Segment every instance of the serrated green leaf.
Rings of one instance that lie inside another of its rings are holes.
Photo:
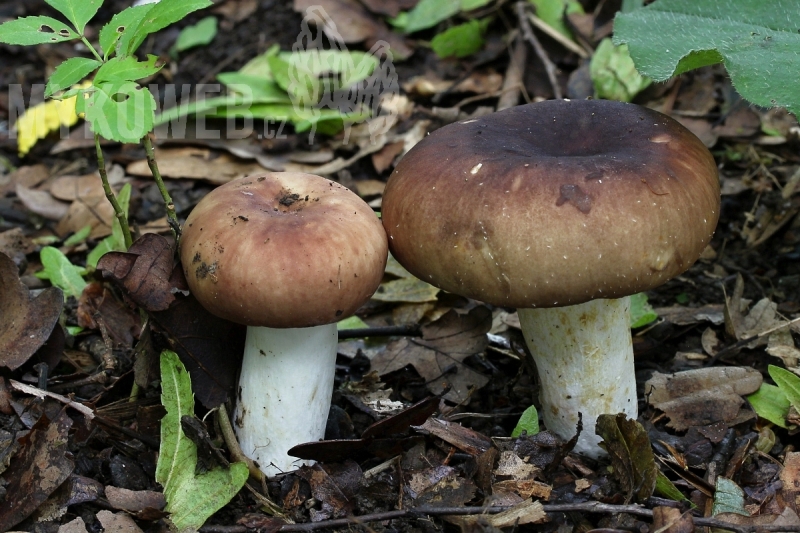
[[[129,143],[139,142],[143,136],[153,129],[154,121],[154,111],[156,107],[156,102],[149,90],[140,86],[134,82],[126,81],[100,84],[95,86],[95,90],[85,103],[86,120],[90,123],[92,131],[108,139]]]
[[[72,23],[80,34],[83,34],[86,24],[94,17],[104,0],[45,0],[45,2],[61,13]]]
[[[461,58],[472,54],[480,50],[484,43],[483,35],[488,25],[490,19],[479,20],[474,19],[462,24],[454,26],[443,32],[436,35],[431,42],[431,49],[441,58],[454,57]]]
[[[637,70],[630,56],[626,45],[615,46],[608,37],[601,41],[592,57],[590,65],[590,72],[597,98],[616,100],[626,102],[630,102],[637,94],[651,83],[650,79],[642,76]]]
[[[797,83],[797,74],[800,70],[800,32],[800,10],[794,0],[731,0],[724,2],[689,0],[657,0],[651,4],[626,14],[618,14],[614,23],[614,43],[627,43],[636,66],[644,74],[660,82],[689,69],[722,61],[727,69],[734,86],[745,99],[764,107],[783,106],[796,115],[800,110],[800,87]]]
[[[658,470],[646,430],[635,420],[629,419],[621,413],[616,415],[604,414],[599,416],[596,423],[596,434],[602,437],[603,441],[600,445],[608,452],[615,475],[626,493],[626,504],[632,501],[643,502],[652,495],[656,483]]]
[[[768,365],[768,371],[770,375],[790,403],[795,409],[800,410],[800,377],[783,368],[772,365]]]
[[[98,262],[102,256],[111,251],[126,251],[125,241],[120,222],[115,216],[112,222],[112,233],[99,242],[97,245],[87,256],[86,265],[95,269]],[[128,217],[131,192],[131,185],[127,182],[117,195],[117,201],[125,214],[126,218]]]
[[[65,24],[53,18],[45,16],[31,16],[13,20],[0,24],[0,43],[15,45],[33,45],[51,43],[56,43],[79,38],[79,35]]]
[[[157,73],[163,66],[163,64],[157,64],[159,58],[154,55],[148,55],[147,61],[139,61],[135,56],[121,56],[112,58],[100,67],[94,79],[94,83],[97,85],[108,82],[135,81]]]
[[[48,279],[52,285],[58,287],[64,292],[65,297],[72,296],[78,299],[87,283],[82,276],[85,271],[83,268],[73,265],[65,255],[59,249],[49,246],[44,246],[40,252],[40,260],[44,268],[42,272],[36,274],[43,279]]]
[[[746,397],[748,401],[758,416],[771,422],[782,428],[787,428],[787,424],[786,420],[791,404],[781,388],[767,383],[762,383],[758,391]]]
[[[538,412],[535,406],[531,405],[523,413],[511,434],[511,438],[515,438],[521,436],[524,432],[529,436],[538,434],[540,429],[539,427]]]
[[[673,483],[669,478],[667,478],[659,469],[657,476],[655,488],[655,492],[674,501],[689,501]],[[691,507],[695,507],[693,503]]]
[[[409,11],[403,28],[406,33],[413,33],[425,29],[430,28],[460,12],[462,9],[460,0],[420,0],[414,8]]]
[[[129,29],[135,29],[150,9],[154,8],[154,4],[143,4],[145,5],[133,6],[128,8],[113,16],[111,20],[100,30],[99,37],[99,43],[106,58],[110,57],[122,35],[128,33]]]
[[[194,47],[207,45],[212,42],[217,33],[217,18],[213,16],[209,16],[202,19],[195,24],[185,27],[180,33],[173,47],[176,52],[181,52]]]
[[[712,509],[712,517],[722,513],[734,513],[750,517],[750,513],[746,511],[744,507],[745,499],[744,491],[734,482],[722,476],[718,476],[716,480],[714,499]]]
[[[630,313],[631,329],[642,327],[655,321],[658,317],[653,308],[648,302],[647,294],[643,293],[637,293],[629,297],[630,301]]]
[[[242,463],[231,464],[229,469],[217,468],[200,475],[195,475],[197,460],[197,450],[195,445],[183,432],[180,421],[183,416],[194,416],[194,402],[189,375],[175,352],[165,351],[161,354],[160,366],[161,370],[162,403],[167,413],[161,421],[161,441],[156,470],[156,481],[164,487],[164,494],[167,501],[166,511],[170,512],[170,520],[179,531],[196,530],[217,510],[229,502],[244,485],[248,475],[248,468]]]
[[[132,55],[144,41],[147,36],[181,20],[190,13],[214,5],[210,0],[162,0],[153,6],[139,22],[130,34],[126,31],[120,40],[120,48],[119,55]]]
[[[73,57],[64,61],[56,67],[49,79],[45,90],[44,97],[50,97],[55,93],[64,90],[81,81],[92,72],[96,69],[101,66],[101,62],[93,59],[78,57]]]

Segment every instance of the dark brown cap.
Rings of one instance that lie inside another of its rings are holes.
[[[350,315],[371,297],[381,281],[387,257],[386,235],[378,218],[369,206],[354,193],[341,185],[318,176],[296,172],[276,172],[234,180],[213,190],[195,208],[187,219],[181,241],[181,260],[191,291],[204,307],[217,316],[246,325],[281,328],[308,327],[335,322]]]
[[[573,101],[552,100],[513,108],[498,113],[445,126],[418,143],[399,163],[384,193],[382,215],[392,254],[414,275],[448,291],[498,305],[517,307],[553,307],[580,303],[597,298],[615,298],[650,289],[685,271],[699,256],[712,237],[719,215],[719,183],[714,159],[700,140],[676,121],[660,113],[633,104],[596,100]]]

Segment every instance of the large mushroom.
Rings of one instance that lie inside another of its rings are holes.
[[[200,201],[186,220],[180,247],[181,260],[191,292],[207,310],[218,316],[248,326],[233,424],[243,452],[258,463],[261,470],[270,476],[296,468],[301,463],[286,453],[293,445],[323,439],[333,386],[337,339],[336,322],[354,313],[373,293],[381,281],[387,257],[387,239],[378,217],[362,199],[341,185],[318,176],[291,171],[241,178],[216,188]]]
[[[542,415],[548,429],[567,439],[575,435],[579,412],[585,425],[575,451],[596,457],[602,454],[594,425],[600,413],[637,415],[637,401],[627,296],[656,287],[689,268],[710,240],[719,216],[719,183],[714,159],[699,139],[671,118],[641,106],[616,102],[553,100],[512,108],[498,113],[445,126],[425,138],[402,159],[388,183],[383,200],[382,215],[393,256],[416,276],[448,291],[496,305],[518,308],[523,334],[539,371]]]

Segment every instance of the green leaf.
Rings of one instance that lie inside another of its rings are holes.
[[[257,99],[261,103],[291,103],[289,96],[271,77],[267,78],[246,74],[239,72],[226,72],[217,75],[217,79],[227,87],[230,91]]]
[[[92,228],[90,225],[86,225],[66,239],[64,241],[64,246],[75,246],[84,242],[89,236],[91,232]]]
[[[15,45],[32,45],[61,42],[81,37],[65,24],[53,18],[44,16],[32,16],[13,20],[0,24],[0,43]]]
[[[727,69],[734,86],[745,99],[764,107],[783,106],[796,115],[800,110],[800,87],[797,83],[797,74],[800,70],[800,31],[800,10],[795,2],[784,0],[731,0],[724,2],[688,0],[658,0],[648,5],[626,14],[618,14],[614,23],[614,39],[616,43],[627,43],[636,66],[644,74],[658,81],[662,81],[687,70],[722,61]]]
[[[134,82],[125,81],[100,84],[85,103],[86,120],[91,124],[92,131],[108,139],[129,143],[136,143],[153,128],[156,103],[148,88],[143,88]]]
[[[163,66],[163,64],[157,64],[159,58],[154,55],[148,55],[147,61],[139,61],[135,56],[115,57],[106,62],[99,68],[94,80],[94,84],[99,85],[107,82],[114,81],[118,82],[125,81],[135,81],[157,73]]]
[[[95,269],[100,258],[107,253],[111,251],[126,251],[125,241],[120,222],[115,216],[112,223],[112,233],[101,241],[87,256],[86,264]],[[127,219],[128,216],[131,192],[131,185],[127,182],[117,195],[117,200]]]
[[[637,71],[625,45],[615,46],[608,37],[601,41],[592,57],[590,65],[590,72],[597,98],[617,100],[629,103],[637,94],[651,83],[650,79],[644,77]]]
[[[200,475],[195,475],[197,460],[197,447],[183,432],[180,421],[183,416],[194,416],[194,402],[189,375],[175,352],[165,351],[161,355],[160,365],[161,369],[162,403],[167,413],[161,421],[161,441],[156,470],[156,481],[164,487],[164,494],[167,501],[166,511],[170,512],[170,519],[178,531],[198,530],[211,515],[231,500],[244,485],[248,476],[248,469],[244,463],[232,463],[229,469],[217,468]]]
[[[66,60],[57,66],[51,75],[46,86],[44,96],[49,97],[55,93],[64,90],[81,81],[92,72],[96,69],[101,66],[102,62],[93,59],[78,57],[74,57]]]
[[[759,417],[767,420],[783,428],[788,428],[786,420],[791,404],[781,388],[767,383],[762,383],[760,389],[746,398]]]
[[[468,11],[482,7],[488,5],[493,0],[461,0],[461,4],[460,6],[462,11]]]
[[[368,328],[369,326],[359,317],[354,315],[338,322],[337,325],[337,330],[356,329]]]
[[[734,513],[750,517],[750,513],[744,509],[745,497],[744,491],[734,482],[722,476],[718,476],[716,480],[714,499],[712,509],[712,517],[722,513]]]
[[[196,24],[185,27],[180,33],[173,47],[175,52],[180,52],[198,46],[203,46],[212,42],[217,33],[217,18],[213,16],[209,16],[202,19]]]
[[[440,58],[453,57],[461,58],[472,54],[480,50],[484,43],[483,35],[490,21],[489,17],[482,20],[473,19],[466,23],[455,26],[443,32],[438,34],[432,39],[431,44],[432,49]]]
[[[658,315],[655,312],[652,306],[648,303],[648,299],[646,293],[638,293],[630,296],[630,313],[631,329],[642,327],[658,319]]]
[[[136,26],[132,33],[126,32],[120,40],[120,46],[119,55],[132,55],[144,41],[147,36],[181,20],[190,13],[213,5],[211,0],[161,0],[149,10]]]
[[[674,485],[672,481],[668,478],[659,469],[657,476],[655,488],[655,492],[666,498],[676,501],[689,501],[678,488]],[[693,503],[691,507],[695,507]]]
[[[130,28],[135,29],[147,13],[156,4],[143,4],[145,5],[133,6],[128,8],[113,16],[111,20],[101,28],[99,35],[99,43],[106,58],[111,57],[111,53],[123,34],[127,34]]]
[[[621,413],[616,415],[604,414],[598,417],[596,425],[596,434],[602,437],[603,441],[600,445],[608,452],[614,472],[626,494],[626,504],[632,501],[643,502],[652,495],[655,488],[658,470],[646,430],[635,420],[629,419]]]
[[[43,279],[48,279],[52,285],[58,287],[64,292],[65,297],[72,296],[78,299],[86,285],[86,283],[82,276],[85,271],[83,268],[73,265],[65,255],[58,249],[50,246],[45,246],[40,252],[40,260],[44,268],[42,272],[37,273],[37,276]]]
[[[536,14],[541,20],[560,33],[570,39],[574,38],[572,33],[565,23],[564,18],[565,12],[568,14],[584,14],[583,8],[579,2],[572,0],[528,0],[536,7]]]
[[[785,395],[787,399],[794,408],[800,411],[800,377],[783,368],[772,365],[768,365],[768,371],[770,375],[780,389]]]
[[[60,12],[74,25],[78,32],[82,35],[86,25],[94,16],[102,4],[104,0],[45,0],[45,2]]]
[[[461,11],[461,0],[420,0],[414,8],[409,12],[403,29],[407,33],[412,33],[435,26],[439,23],[453,16]]]
[[[540,429],[539,427],[538,412],[535,406],[531,405],[523,413],[511,434],[511,438],[515,438],[521,436],[523,432],[530,436],[538,434]]]

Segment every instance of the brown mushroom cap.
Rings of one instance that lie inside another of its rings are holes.
[[[698,138],[671,118],[638,105],[596,100],[573,101],[553,100],[511,108],[494,114],[445,126],[418,143],[399,163],[383,196],[382,215],[393,256],[413,274],[443,289],[497,305],[520,307],[551,307],[575,304],[598,298],[616,298],[656,287],[689,268],[709,242],[718,221],[720,196],[715,160]]]
[[[387,257],[387,240],[379,219],[368,205],[355,194],[341,185],[318,176],[296,172],[277,172],[233,180],[215,189],[200,201],[187,219],[181,241],[181,259],[186,277],[193,294],[207,310],[216,315],[241,324],[279,328],[309,327],[335,322],[348,316],[369,299],[381,281]]]

